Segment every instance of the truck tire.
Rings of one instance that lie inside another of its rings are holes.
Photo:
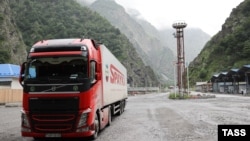
[[[126,103],[127,105],[126,100],[124,100],[124,110],[125,112],[126,105]]]
[[[124,104],[123,103],[125,102],[121,101],[120,104],[120,110],[118,114],[119,115],[121,115],[123,113],[124,109]]]
[[[126,106],[125,100],[123,101],[122,102],[122,106],[123,104],[122,109],[122,114],[125,110],[125,106]]]
[[[112,115],[111,106],[109,107],[108,118],[108,122],[107,126],[110,126],[112,121]]]
[[[91,137],[92,140],[95,140],[98,136],[99,130],[100,132],[100,127],[98,115],[96,113],[95,118],[94,124],[95,128],[95,132]]]

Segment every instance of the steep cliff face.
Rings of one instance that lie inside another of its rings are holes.
[[[12,12],[9,6],[9,0],[1,0],[0,3],[0,49],[0,63],[5,63],[20,64],[24,61],[27,56],[26,47],[24,43],[23,42],[22,37],[16,25],[14,17],[12,16]]]
[[[133,45],[136,50],[145,63],[152,68],[154,72],[158,74],[158,78],[162,80],[164,83],[171,82],[173,79],[173,73],[172,62],[175,58],[172,51],[164,45],[161,42],[157,31],[154,29],[157,32],[151,32],[149,28],[147,31],[147,27],[142,26],[140,23],[144,22],[146,24],[151,28],[155,28],[147,22],[139,20],[134,17],[129,15],[122,6],[118,5],[115,1],[111,0],[97,0],[89,7],[96,11],[104,17],[109,20],[110,23],[121,30],[122,33],[124,33]]]
[[[124,33],[133,45],[136,50],[145,63],[151,67],[158,76],[162,83],[174,83],[173,79],[174,77],[174,67],[173,63],[176,59],[176,38],[174,38],[173,33],[176,31],[172,28],[161,29],[160,31],[153,26],[147,21],[143,19],[138,11],[134,9],[125,9],[120,5],[115,2],[115,0],[98,0],[92,1],[92,4],[86,4],[86,0],[76,0],[84,6],[88,6],[92,9],[96,11],[104,17],[109,20],[111,24],[120,29],[122,33]],[[185,28],[185,51],[186,61],[190,62],[198,55],[205,44],[210,38],[210,36],[201,30],[193,28]]]

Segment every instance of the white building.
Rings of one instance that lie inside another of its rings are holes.
[[[0,64],[0,89],[3,88],[20,89],[22,89],[22,87],[19,82],[20,67],[19,65],[7,64]]]

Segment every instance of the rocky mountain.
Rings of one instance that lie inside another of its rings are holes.
[[[120,30],[111,25],[108,21],[95,12],[86,7],[82,7],[74,0],[60,1],[62,0],[52,0],[54,1],[46,0],[41,1],[39,0],[1,0],[0,5],[0,24],[1,28],[0,33],[0,63],[10,63],[19,64],[25,59],[27,54],[26,50],[29,50],[33,43],[37,42],[38,40],[56,38],[70,38],[81,37],[92,38],[106,45],[111,51],[122,63],[127,68],[128,76],[128,82],[130,85],[143,86],[158,86],[159,82],[156,77],[153,71],[150,67],[145,65],[125,35],[120,32]]]
[[[141,58],[145,61],[144,62],[153,68],[154,72],[156,72],[163,83],[169,82],[173,82],[173,73],[174,75],[173,63],[176,59],[176,38],[174,38],[173,33],[176,31],[172,28],[164,29],[159,31],[147,21],[142,18],[140,13],[134,9],[125,9],[120,5],[119,5],[113,0],[93,0],[90,8],[96,11],[111,22],[111,24],[120,29],[129,39],[133,44]],[[185,44],[187,51],[186,56],[186,60],[189,62],[193,60],[199,53],[204,46],[206,42],[210,39],[210,36],[201,30],[192,28],[188,28],[185,31]],[[86,0],[76,0],[86,6]]]
[[[9,5],[9,1],[7,0],[1,0],[0,3],[0,49],[0,63],[9,63],[20,64],[25,60],[27,55],[26,50],[25,43],[24,45],[23,40],[20,32],[16,25],[15,19],[12,14],[12,12]]]
[[[190,28],[189,29],[188,24],[186,28],[184,28],[184,41],[185,55],[185,59],[188,63],[189,62],[193,61],[194,58],[198,56],[198,55],[201,51],[205,45],[211,38],[212,37],[200,29],[198,28]],[[177,32],[172,28],[164,28],[166,29],[162,29],[159,31],[161,36],[160,37],[162,42],[168,46],[174,53],[176,56],[177,52],[177,42],[175,37],[174,39],[173,33]]]
[[[128,14],[123,7],[119,5],[113,0],[98,0],[90,5],[90,8],[96,11],[104,17],[113,25],[121,30],[122,33],[124,33],[133,45],[137,52],[146,64],[150,66],[158,75],[158,79],[161,79],[162,83],[169,82],[173,80],[173,66],[171,61],[168,60],[173,60],[174,56],[173,52],[169,48],[162,44],[159,37],[158,32],[149,32],[149,30],[145,30],[143,26],[133,17]],[[152,25],[148,26],[154,30],[155,30]],[[77,0],[80,2],[83,0]],[[145,23],[149,23],[145,21]]]
[[[185,49],[186,61],[189,62],[193,61],[194,58],[197,57],[197,56],[205,45],[211,38],[212,37],[200,29],[198,28],[192,28],[186,27],[184,30],[184,41]],[[171,50],[174,54],[176,57],[177,51],[177,43],[176,38],[172,35],[176,32],[174,28],[171,28],[157,29],[151,25],[151,24],[144,20],[140,18],[136,18],[136,20],[144,29],[148,34],[152,35],[152,34],[161,41],[163,46]],[[135,17],[139,17],[138,13]]]
[[[190,82],[194,84],[197,81],[208,81],[215,74],[235,68],[239,68],[243,65],[250,64],[250,27],[249,29],[250,23],[250,0],[245,0],[239,5],[233,9],[230,15],[226,20],[222,27],[221,31],[216,34],[205,46],[200,53],[194,60],[190,65],[189,69],[190,71]]]

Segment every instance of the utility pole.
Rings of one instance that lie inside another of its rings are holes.
[[[183,77],[185,69],[185,59],[184,42],[184,31],[183,33],[184,28],[188,25],[186,23],[182,21],[178,21],[178,22],[173,23],[172,27],[176,29],[176,33],[174,33],[175,38],[177,38],[177,84],[179,91],[179,95],[180,93],[182,97],[183,95],[183,85],[186,84],[182,81],[185,80]]]

